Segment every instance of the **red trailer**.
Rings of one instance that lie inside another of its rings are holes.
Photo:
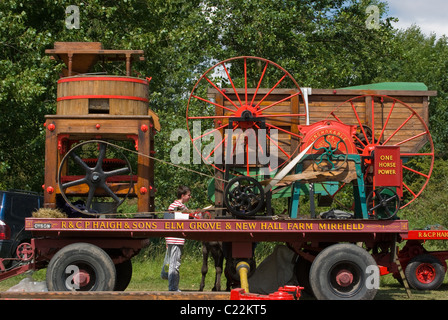
[[[107,291],[125,289],[130,280],[132,273],[131,257],[147,244],[150,237],[178,236],[199,241],[219,240],[232,243],[232,257],[236,261],[252,259],[253,242],[276,241],[285,242],[299,255],[298,266],[310,266],[309,283],[300,284],[306,287],[310,285],[317,298],[373,298],[378,288],[368,289],[365,284],[369,275],[366,268],[380,264],[393,272],[396,268],[393,255],[397,239],[408,237],[408,221],[398,220],[389,221],[361,220],[301,220],[296,219],[284,220],[246,220],[224,219],[184,220],[179,221],[168,219],[46,219],[28,218],[26,222],[26,229],[34,234],[31,243],[22,245],[18,255],[24,264],[12,270],[6,270],[3,266],[0,281],[28,270],[34,270],[47,267],[47,283],[50,291],[66,291],[75,286],[80,290]],[[371,254],[353,243],[364,242],[367,248],[379,253]],[[67,272],[67,268],[72,266],[76,272]],[[330,271],[331,277],[321,277]],[[307,278],[303,272],[303,278]]]

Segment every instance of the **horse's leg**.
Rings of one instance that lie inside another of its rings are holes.
[[[224,273],[226,278],[226,291],[230,291],[232,288],[234,281],[232,278],[230,271],[230,270],[232,267],[232,258],[230,258],[226,257],[226,261]]]
[[[203,262],[201,270],[202,276],[201,282],[200,284],[199,291],[203,291],[203,290],[205,286],[205,278],[208,271],[208,250],[207,245],[204,241],[202,244],[202,246]]]
[[[224,257],[221,246],[219,243],[214,247],[213,253],[213,257],[215,264],[215,285],[212,290],[213,291],[221,291],[221,277],[223,269],[223,265]]]
[[[223,257],[225,260],[224,274],[226,279],[226,291],[230,291],[232,288],[234,281],[231,274],[231,269],[233,264],[233,260],[231,252],[232,251],[232,247],[231,243],[226,242],[222,242],[222,247]]]

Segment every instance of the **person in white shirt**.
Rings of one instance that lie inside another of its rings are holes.
[[[183,246],[186,240],[182,238],[170,237],[166,237],[165,239],[167,247],[167,253],[166,253],[169,258],[168,281],[168,287],[169,291],[175,291],[180,292],[179,287],[179,270],[181,263],[181,258],[183,250]],[[191,197],[191,193],[189,188],[185,186],[179,186],[177,192],[177,198],[168,208],[169,211],[181,212],[189,209],[184,205],[189,201]]]

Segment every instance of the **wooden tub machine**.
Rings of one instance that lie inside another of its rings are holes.
[[[100,43],[75,43],[56,43],[54,48],[45,52],[64,62],[66,66],[57,86],[57,108],[56,115],[46,115],[46,142],[44,199],[46,207],[64,207],[65,203],[75,211],[95,213],[113,213],[126,197],[138,197],[138,212],[154,212],[154,173],[152,160],[148,157],[153,151],[154,134],[160,127],[157,116],[149,109],[148,98],[148,88],[149,80],[131,77],[131,62],[143,58],[143,50],[103,50]],[[126,61],[126,76],[95,74],[88,73],[98,60],[107,61]],[[138,153],[134,159],[128,159],[116,144],[126,148],[133,147]]]

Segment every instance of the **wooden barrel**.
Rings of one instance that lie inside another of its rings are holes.
[[[61,78],[58,82],[57,93],[57,115],[76,115],[99,114],[122,115],[148,115],[148,81],[143,79],[124,76],[77,76]]]

